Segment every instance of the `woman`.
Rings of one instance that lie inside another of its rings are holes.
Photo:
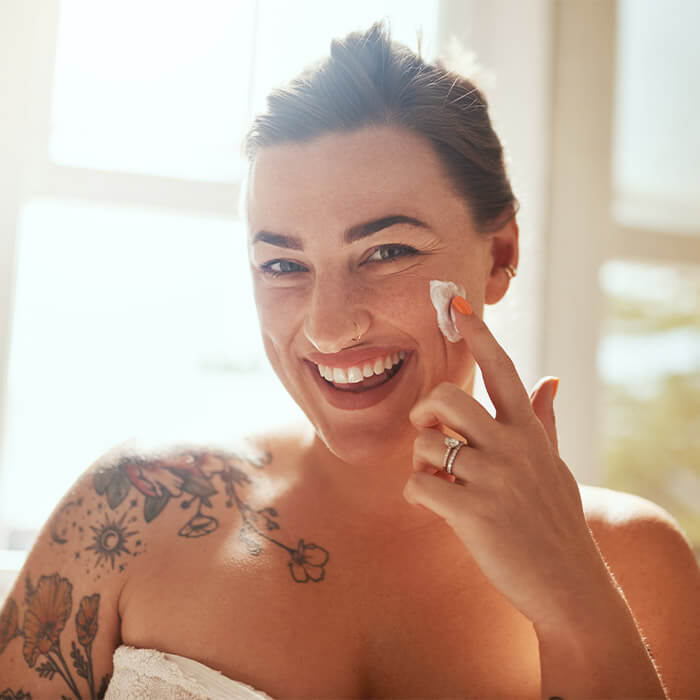
[[[244,201],[255,295],[266,352],[281,381],[309,419],[307,425],[255,437],[237,445],[122,446],[93,465],[59,504],[29,556],[0,618],[0,675],[7,697],[238,697],[311,698],[383,697],[578,698],[666,697],[687,697],[700,689],[690,656],[698,645],[698,569],[685,540],[666,513],[646,500],[579,485],[558,454],[553,407],[556,378],[544,378],[529,397],[512,363],[482,320],[483,306],[501,300],[519,263],[516,205],[482,95],[469,81],[394,44],[380,24],[332,43],[331,57],[269,96],[268,111],[255,119],[245,143],[251,166]],[[454,325],[452,341],[442,333],[429,291],[432,281],[447,282],[443,324]],[[496,410],[494,418],[471,396],[477,362]]]

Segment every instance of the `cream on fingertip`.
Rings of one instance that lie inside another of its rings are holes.
[[[449,342],[456,343],[463,338],[457,327],[456,322],[455,313],[451,305],[452,299],[456,296],[466,296],[464,287],[455,283],[450,281],[430,280],[430,295],[431,301],[437,312],[437,322],[440,329]]]

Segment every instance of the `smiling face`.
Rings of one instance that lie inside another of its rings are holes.
[[[480,316],[485,302],[494,304],[506,291],[508,280],[501,267],[513,261],[511,248],[506,260],[496,260],[503,248],[501,237],[476,233],[465,201],[453,192],[438,158],[427,139],[395,127],[372,127],[358,131],[327,134],[313,141],[263,148],[256,157],[248,183],[248,239],[256,302],[266,353],[280,380],[310,420],[329,449],[345,462],[373,461],[410,451],[416,433],[407,418],[411,407],[441,381],[450,381],[472,391],[475,363],[465,343],[448,343],[438,328],[429,293],[429,280],[449,280],[465,286],[467,299]],[[400,359],[404,355],[398,372],[358,382],[357,370],[378,369],[377,359]],[[327,377],[353,382],[335,387],[319,374],[319,365]]]

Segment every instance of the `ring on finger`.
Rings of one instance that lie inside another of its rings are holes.
[[[452,437],[446,436],[444,442],[446,449],[443,459],[443,469],[447,468],[446,467],[452,452],[456,448],[458,449],[462,443],[458,440]]]
[[[452,472],[454,462],[459,451],[465,444],[465,443],[461,441],[457,441],[457,445],[452,448],[448,457],[447,458],[445,466],[445,470],[448,474],[453,475],[453,470]]]

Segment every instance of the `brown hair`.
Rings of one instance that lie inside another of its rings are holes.
[[[408,129],[427,138],[433,146],[456,192],[467,202],[477,229],[484,232],[498,228],[515,214],[517,206],[505,169],[502,146],[492,127],[484,96],[468,78],[447,69],[440,60],[430,65],[406,46],[391,40],[390,31],[383,22],[376,22],[364,32],[353,32],[331,42],[330,56],[310,66],[288,83],[271,91],[267,97],[266,110],[255,117],[243,141],[243,152],[252,164],[259,149],[284,143],[309,141],[327,132],[351,131],[370,126],[394,125]]]

